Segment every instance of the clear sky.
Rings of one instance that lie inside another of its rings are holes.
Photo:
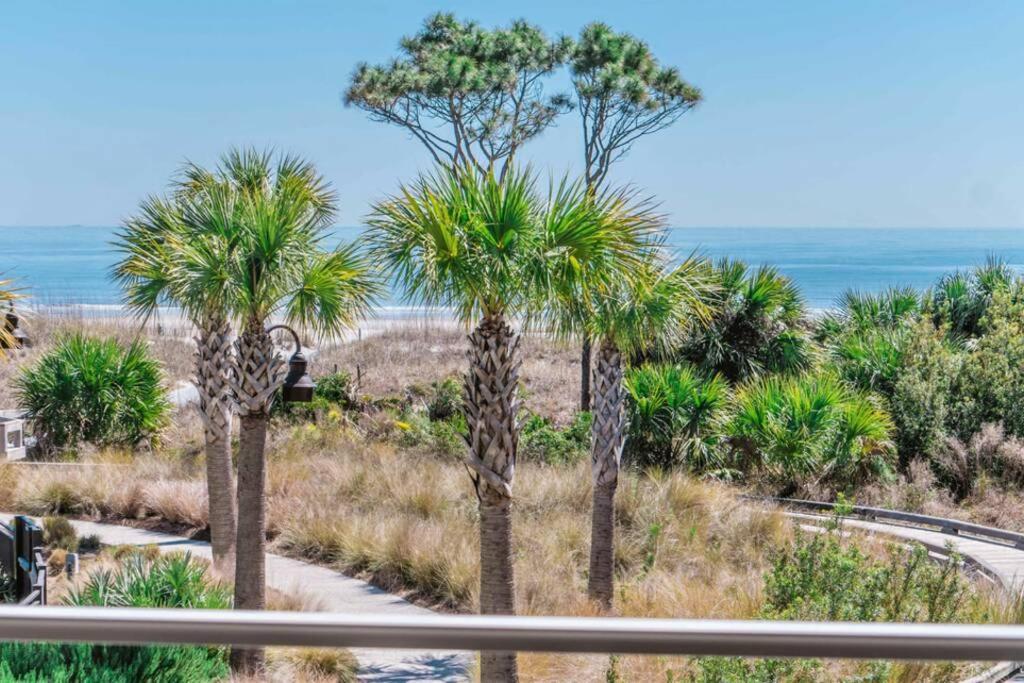
[[[395,54],[399,37],[414,32],[427,14],[445,9],[492,26],[522,16],[551,33],[575,34],[588,21],[600,19],[646,39],[663,62],[675,65],[705,93],[706,101],[670,130],[641,142],[613,174],[616,181],[636,183],[658,197],[676,226],[1024,226],[1024,1],[781,0],[774,2],[613,0],[487,2],[195,0],[153,1],[0,1],[0,225],[117,224],[146,194],[162,192],[183,158],[209,164],[230,145],[272,146],[309,156],[335,185],[342,201],[341,224],[358,224],[371,202],[428,164],[426,152],[399,130],[368,121],[359,110],[343,108],[340,95],[357,61],[384,61]],[[525,157],[556,172],[576,168],[581,154],[578,121],[573,113],[525,150]]]

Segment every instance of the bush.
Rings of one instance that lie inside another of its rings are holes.
[[[89,534],[79,538],[78,547],[79,552],[88,553],[93,553],[97,552],[101,549],[102,545],[101,541],[98,535],[94,534]]]
[[[462,403],[462,383],[457,377],[448,377],[441,381],[432,383],[426,406],[429,419],[433,421],[439,421],[448,420],[459,414]]]
[[[316,384],[315,397],[340,406],[345,409],[351,409],[355,407],[357,402],[355,396],[351,378],[349,374],[343,371],[339,371],[321,376],[315,379]]]
[[[628,397],[629,431],[625,446],[625,457],[629,463],[643,468],[652,467],[668,468],[683,463],[695,472],[721,469],[725,464],[720,452],[720,422],[728,400],[728,383],[718,374],[709,379],[702,377],[692,366],[645,364],[627,371],[624,384]]]
[[[1000,292],[995,295],[981,324],[984,334],[970,347],[953,388],[956,398],[949,420],[949,432],[962,440],[967,440],[987,422],[1002,422],[1009,433],[1024,438],[1024,301],[1008,292]]]
[[[23,371],[15,383],[18,399],[32,420],[35,434],[42,449],[48,451],[71,447],[81,443],[133,445],[152,438],[166,422],[170,407],[162,385],[159,365],[150,355],[145,342],[135,341],[126,347],[111,339],[95,339],[76,334],[60,339],[54,349],[43,355],[37,363]]]
[[[885,475],[889,472],[892,426],[891,418],[867,396],[854,392],[831,374],[819,374],[786,378],[772,377],[754,381],[737,390],[734,400],[734,412],[726,428],[741,468],[756,470],[790,487],[813,480],[852,483],[871,475]]]
[[[549,419],[530,413],[523,421],[518,454],[521,459],[549,464],[563,464],[575,462],[589,456],[591,416],[589,412],[576,413],[572,422],[565,429],[557,429]]]
[[[65,604],[76,606],[99,606],[227,609],[231,608],[231,591],[227,586],[209,580],[204,566],[192,558],[190,554],[175,553],[149,558],[143,553],[136,552],[125,555],[120,566],[114,570],[100,569],[92,572],[82,585],[71,588],[64,600]]]
[[[79,545],[77,533],[73,525],[66,518],[55,516],[51,516],[43,518],[43,539],[46,546],[51,549],[60,549],[70,552],[76,552]]]
[[[874,557],[864,552],[845,535],[838,520],[831,523],[826,533],[798,534],[793,545],[778,552],[765,578],[765,601],[759,615],[762,619],[813,621],[911,622],[941,623],[970,620],[978,611],[979,599],[959,570],[960,559],[954,552],[942,563],[931,562],[925,546],[889,545],[884,557]],[[704,681],[738,682],[742,681],[821,680],[823,664],[815,660],[788,660],[700,659],[699,664]],[[888,680],[889,663],[865,663],[871,675],[856,680]]]
[[[96,681],[111,683],[202,681],[222,680],[228,677],[227,653],[225,648],[156,646],[128,647],[81,644],[34,643],[1,643],[0,648],[0,681],[26,683]],[[186,554],[170,554],[148,561],[141,553],[127,555],[122,567],[115,570],[99,570],[90,574],[82,586],[71,590],[64,600],[65,604],[79,606],[116,606],[206,608],[226,609],[231,607],[230,592],[227,587],[208,581],[204,567]]]
[[[720,291],[711,323],[691,336],[683,346],[681,356],[701,369],[708,375],[720,374],[731,381],[738,381],[767,374],[797,372],[808,367],[811,361],[811,347],[804,323],[804,302],[796,285],[771,266],[763,266],[751,272],[747,265],[738,261],[723,260],[715,266]]]
[[[917,456],[928,456],[945,440],[952,408],[955,403],[953,386],[963,361],[963,356],[944,341],[942,332],[931,327],[928,322],[923,322],[910,332],[902,359],[902,368],[892,387],[888,403],[895,427],[895,442],[902,470]]]
[[[224,680],[229,675],[226,653],[210,648],[163,646],[126,647],[83,644],[39,643],[6,643],[0,643],[0,681],[7,683],[76,683],[80,682],[131,683],[142,681],[161,683],[198,682]]]

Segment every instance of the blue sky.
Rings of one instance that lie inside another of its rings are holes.
[[[646,39],[663,62],[675,65],[705,92],[706,102],[670,130],[641,142],[614,171],[614,181],[635,183],[656,196],[677,226],[1024,226],[1024,2],[782,0],[778,2],[595,0],[584,2],[464,2],[218,1],[132,2],[52,0],[3,4],[0,8],[0,225],[117,224],[146,194],[162,192],[183,158],[210,164],[229,145],[272,146],[309,156],[335,185],[342,201],[340,223],[357,224],[371,202],[428,164],[426,153],[397,129],[370,122],[359,110],[343,108],[340,95],[357,61],[383,61],[394,55],[399,37],[415,31],[426,14],[445,9],[492,26],[522,16],[552,33],[572,34],[595,18]],[[524,151],[536,164],[559,172],[579,168],[579,121],[571,114]]]

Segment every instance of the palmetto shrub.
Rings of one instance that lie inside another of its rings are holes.
[[[982,322],[995,294],[1019,289],[1019,282],[1012,268],[1000,258],[990,256],[985,263],[966,272],[958,271],[943,275],[926,295],[925,302],[936,324],[945,325],[953,336],[963,338],[977,337],[983,333]]]
[[[803,298],[795,284],[772,267],[762,266],[753,271],[741,261],[721,260],[715,267],[718,294],[710,324],[695,331],[683,345],[680,355],[709,374],[718,373],[733,382],[773,373],[793,373],[807,368],[811,362],[812,349],[805,325],[805,310]]]
[[[851,483],[870,475],[881,475],[889,472],[892,447],[891,437],[893,429],[891,417],[869,397],[852,390],[832,374],[807,374],[793,377],[768,377],[748,383],[737,390],[732,415],[726,430],[735,449],[738,465],[744,469],[755,470],[773,480],[786,484],[832,482]]]
[[[146,343],[137,341],[125,346],[112,339],[100,339],[75,334],[59,339],[56,346],[23,372],[15,381],[19,401],[30,417],[41,448],[45,450],[63,449],[84,442],[100,445],[120,444],[131,445],[153,438],[166,421],[170,405],[164,393],[159,363],[150,356]]]
[[[707,378],[689,364],[664,365],[660,364],[645,364],[627,371],[624,383],[629,399],[628,404],[629,433],[625,447],[625,456],[630,463],[642,468],[651,467],[666,468],[683,464],[696,471],[715,470],[725,466],[719,450],[721,416],[728,402],[728,383],[719,375]]]

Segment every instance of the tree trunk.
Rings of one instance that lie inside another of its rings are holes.
[[[240,440],[238,478],[238,542],[236,555],[234,609],[253,610],[265,609],[265,463],[264,450],[268,419],[264,416],[247,415],[240,418]],[[249,675],[258,675],[264,669],[264,651],[259,648],[233,648],[231,652],[231,664],[233,672]]]
[[[594,395],[592,431],[593,516],[588,594],[606,608],[612,607],[614,564],[614,497],[626,433],[625,402],[621,353],[614,344],[604,339],[599,350],[594,375]]]
[[[589,411],[591,406],[591,341],[589,336],[585,336],[582,341],[581,358],[581,376],[580,411]]]
[[[279,372],[283,362],[276,356],[271,338],[260,324],[251,324],[236,342],[236,371],[232,379],[232,387],[236,394],[240,416],[240,440],[238,470],[238,512],[234,604],[235,609],[262,610],[265,606],[265,496],[265,446],[269,409],[274,393],[283,381],[284,373]],[[263,648],[233,648],[231,654],[232,672],[257,677],[264,669],[265,660]]]
[[[595,485],[593,489],[592,532],[588,589],[589,597],[597,601],[606,609],[611,608],[613,599],[614,545],[614,499],[617,481],[610,484]]]
[[[514,614],[515,608],[511,517],[512,491],[519,432],[517,419],[518,403],[517,393],[520,362],[518,356],[519,338],[501,315],[485,317],[470,336],[470,369],[464,381],[464,410],[469,431],[467,460],[479,502],[480,522],[480,608],[481,614]],[[481,681],[518,681],[515,652],[482,652],[481,661]]]
[[[232,359],[230,325],[224,320],[205,322],[195,340],[197,347],[195,384],[199,397],[199,412],[204,424],[209,520],[213,561],[218,568],[229,573],[234,570],[234,553],[236,534],[236,515],[234,482],[231,447],[232,410],[229,380]]]

